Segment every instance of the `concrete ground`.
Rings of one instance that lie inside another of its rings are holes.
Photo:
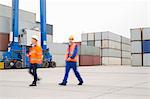
[[[39,82],[37,87],[30,87],[28,86],[32,81],[33,78],[29,75],[27,70],[26,69],[20,70],[0,70],[0,99],[150,99],[150,67],[142,67],[116,66],[111,67],[109,66],[98,66],[94,67],[80,67],[79,70],[85,82],[83,86],[77,86],[78,80],[74,77],[72,70],[69,77],[69,81],[67,86],[58,86],[58,83],[61,82],[62,77],[63,79],[64,72],[64,68],[58,68],[40,69],[38,70],[39,76],[43,79]]]

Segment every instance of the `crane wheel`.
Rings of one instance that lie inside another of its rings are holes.
[[[4,68],[7,69],[9,69],[13,66],[10,65],[10,61],[6,61],[4,64]]]
[[[43,66],[41,67],[49,68],[49,62],[48,61],[44,61],[43,64]]]
[[[56,66],[56,62],[52,61],[51,63],[50,61],[50,67],[55,68]]]
[[[21,61],[17,61],[15,65],[15,66],[17,69],[21,69],[22,67],[22,62]]]

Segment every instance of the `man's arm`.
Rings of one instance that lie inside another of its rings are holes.
[[[72,56],[70,58],[74,59],[78,52],[78,46],[76,45]]]

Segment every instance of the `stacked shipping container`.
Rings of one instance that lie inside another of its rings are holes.
[[[88,33],[90,34],[86,33],[82,34],[82,45],[86,45],[89,46],[88,41],[89,43],[89,40],[95,41],[94,44],[89,45],[92,46],[99,47],[100,51],[100,54],[99,54],[102,59],[102,65],[129,65],[131,64],[130,60],[131,60],[130,41],[128,38],[122,37],[116,34],[112,33],[108,31],[104,32]],[[92,37],[89,37],[90,36]],[[89,38],[91,39],[88,39]]]
[[[149,62],[150,56],[150,28],[138,28],[134,29],[131,29],[131,45],[132,61],[132,66],[150,66],[150,60]]]
[[[55,43],[52,43],[48,44],[48,47],[52,55],[53,61],[57,62],[56,63],[56,66],[65,66],[65,58],[66,50],[68,46],[68,44]]]

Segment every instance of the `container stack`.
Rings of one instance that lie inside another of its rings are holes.
[[[55,43],[50,43],[52,44],[48,44],[48,47],[52,55],[53,62],[54,60],[56,62],[56,66],[65,66],[65,58],[66,50],[68,46],[67,44]]]
[[[149,62],[150,56],[150,28],[138,28],[134,29],[131,29],[131,48],[132,60],[131,60],[132,62],[132,66],[150,66],[150,60]]]
[[[130,39],[127,38],[122,36],[121,39],[121,57],[122,55],[121,60],[121,64],[124,65],[131,65],[131,46]]]
[[[101,64],[100,49],[98,47],[90,46],[81,45],[79,48],[79,65],[82,66],[89,66],[100,65]]]
[[[102,65],[121,65],[121,36],[110,32],[102,32]]]
[[[102,65],[130,65],[131,63],[131,50],[130,39],[126,38],[121,36],[108,31],[104,31],[106,32],[102,32],[88,33],[90,34],[86,33],[82,34],[82,43],[80,44],[89,46],[88,42],[92,40],[92,41],[96,42],[94,44],[90,44],[91,46],[95,45],[94,46],[99,48],[100,52],[100,56],[102,61],[101,60]],[[92,36],[94,35],[95,37]],[[89,38],[90,35],[90,40]]]

